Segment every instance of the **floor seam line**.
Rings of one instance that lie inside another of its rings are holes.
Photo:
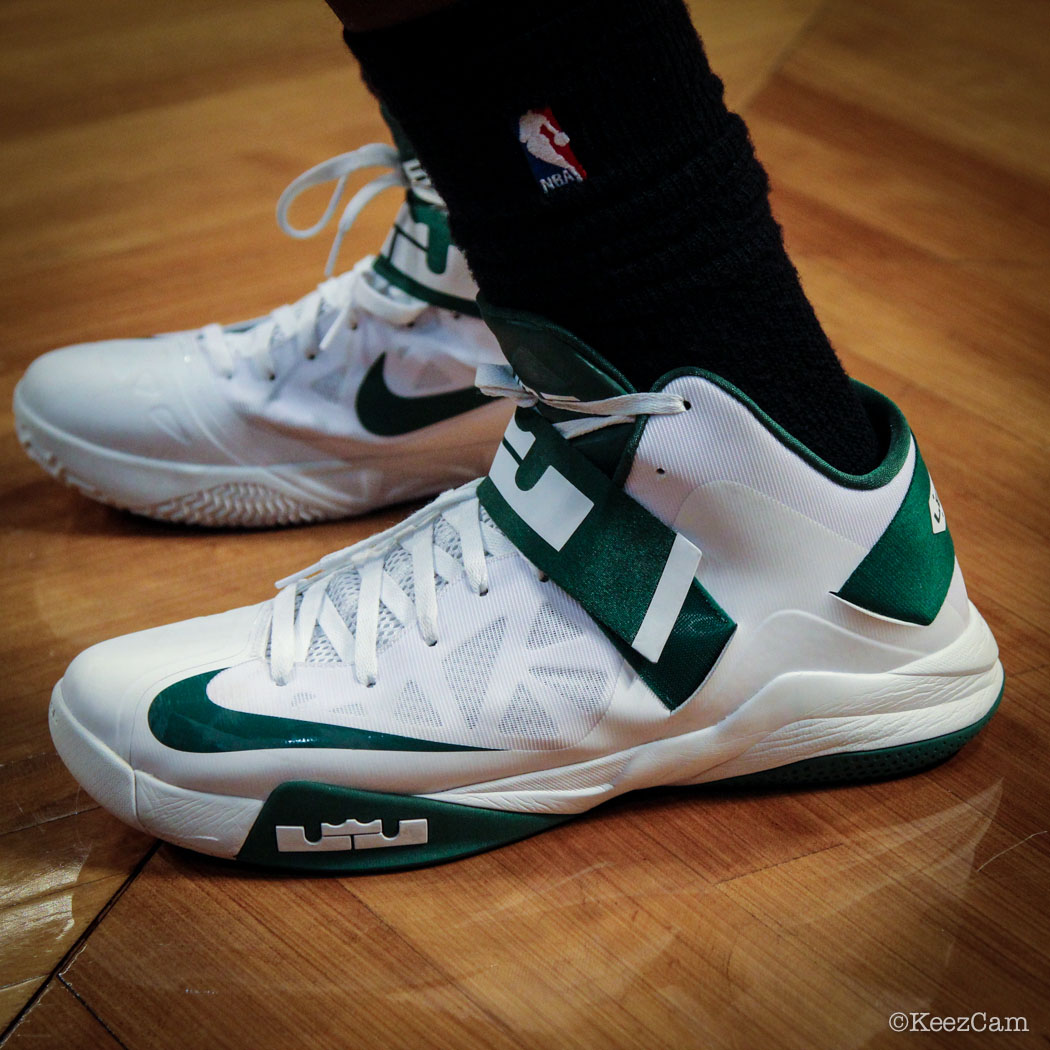
[[[148,849],[107,903],[91,921],[81,935],[63,955],[51,970],[42,984],[16,1015],[0,1035],[0,1048],[10,1038],[28,1014],[36,1005],[55,979],[67,986],[75,996],[75,991],[61,977],[63,971],[81,951],[95,930],[116,903],[121,898],[159,849],[161,842],[155,841]]]
[[[68,990],[80,1004],[110,1036],[123,1050],[127,1050],[127,1046],[91,1007],[86,1001],[64,978],[62,974],[58,974],[56,978],[59,984]]]
[[[833,0],[824,0],[806,17],[802,23],[776,53],[775,57],[765,73],[761,82],[740,105],[741,113],[747,114],[760,94],[767,89],[770,83],[783,67],[814,24],[826,11]]]

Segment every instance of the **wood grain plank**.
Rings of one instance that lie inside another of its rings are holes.
[[[220,93],[233,86],[289,80],[347,64],[338,44],[338,23],[322,4],[281,0],[223,3],[212,0],[192,0],[161,10],[119,0],[101,0],[86,8],[61,0],[3,4],[0,21],[7,61],[3,69],[0,118],[8,136],[38,136],[41,131],[83,124],[101,117],[154,109]],[[29,106],[23,92],[31,88],[34,105]],[[317,45],[331,39],[330,48]]]
[[[978,0],[838,0],[822,10],[803,46],[794,51],[787,66],[790,78],[821,91],[831,91],[842,102],[863,107],[868,114],[895,114],[905,118],[907,127],[942,147],[950,143],[990,160],[996,168],[1045,181],[1050,172],[1050,145],[1045,134],[1050,122],[1050,78],[1046,42],[1050,35],[1050,8],[1039,0],[1012,0],[993,9]],[[937,170],[943,161],[931,153],[926,166]]]
[[[801,34],[824,5],[824,0],[687,0],[695,25],[700,29],[710,64],[726,84],[726,103],[733,111],[746,108],[776,70]]]
[[[863,1045],[885,1034],[890,1013],[926,1010],[938,1015],[957,1016],[984,1009],[991,1016],[1027,1016],[1032,1031],[1045,1031],[1049,1022],[1043,992],[1047,975],[1045,920],[1032,900],[1045,875],[1045,855],[1024,855],[1016,861],[1016,884],[1022,894],[1003,909],[999,888],[984,889],[977,859],[1002,840],[990,819],[965,802],[948,801],[918,819],[908,818],[897,829],[886,824],[872,837],[861,835],[833,851],[802,859],[726,883],[720,891],[755,917],[758,925],[748,931],[748,938],[761,945],[776,937],[778,981],[770,990],[778,1007],[804,998],[811,1004],[793,1034],[796,1041],[805,1037],[812,1014],[847,1019],[850,1045]],[[1008,925],[1001,921],[1019,905]],[[818,1045],[836,1045],[825,1038]]]
[[[61,982],[53,981],[23,1019],[5,1045],[14,1048],[32,1047],[36,1050],[119,1050],[120,1045],[105,1028]]]
[[[450,960],[420,953],[384,920],[367,909],[345,882],[328,879],[274,879],[242,872],[177,850],[163,848],[113,908],[62,976],[127,1047],[244,1047],[246,1038],[258,1050],[296,1045],[308,1038],[312,1047],[341,1049],[349,1045],[403,1047],[430,1045],[511,1048],[520,1044],[444,972]]]
[[[0,987],[0,1034],[13,1022],[47,979],[46,975],[26,980]]]
[[[21,985],[30,994],[26,981],[48,976],[117,890],[151,845],[151,840],[96,807],[59,819],[32,825],[0,836],[0,986]]]
[[[84,794],[55,753],[51,751],[0,766],[0,837],[10,832],[37,825],[95,807],[95,803]]]

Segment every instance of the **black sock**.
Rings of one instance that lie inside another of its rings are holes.
[[[506,0],[464,0],[454,6],[393,28],[345,36],[373,90],[398,118],[449,208],[453,236],[463,249],[482,293],[492,304],[533,311],[569,329],[607,358],[641,390],[674,367],[701,366],[734,383],[799,440],[839,469],[862,474],[878,463],[878,439],[799,283],[769,206],[767,178],[753,151],[744,122],[724,107],[721,82],[712,72],[681,0]]]

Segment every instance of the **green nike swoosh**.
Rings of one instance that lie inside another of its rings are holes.
[[[337,748],[341,749],[422,752],[483,751],[492,749],[459,745],[295,719],[234,711],[215,704],[207,696],[207,686],[220,671],[206,672],[180,681],[161,691],[152,701],[148,714],[148,727],[159,742],[175,750],[203,754],[279,748]]]
[[[415,397],[403,397],[392,392],[384,380],[385,352],[370,367],[359,389],[356,404],[357,415],[364,427],[373,434],[386,437],[401,436],[475,409],[493,400],[473,387],[460,389],[438,394]]]

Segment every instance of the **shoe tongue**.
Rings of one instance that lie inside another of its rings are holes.
[[[475,301],[477,290],[463,254],[452,242],[446,208],[431,201],[432,185],[429,176],[417,158],[413,147],[395,118],[384,107],[382,113],[389,127],[397,149],[402,169],[409,184],[405,199],[383,246],[373,265],[375,272],[386,281],[418,299],[454,311],[480,316]]]
[[[428,174],[419,160],[414,147],[406,135],[402,127],[393,115],[385,106],[380,105],[381,114],[389,129],[399,156],[402,169],[411,187],[417,187],[432,188],[432,183]]]
[[[479,299],[482,316],[495,335],[502,351],[516,374],[526,386],[541,393],[573,397],[581,401],[593,401],[635,392],[630,383],[598,353],[570,332],[534,314],[496,307]]]
[[[595,401],[635,392],[631,384],[597,352],[568,331],[536,315],[494,307],[479,299],[483,319],[496,336],[504,355],[523,384],[536,392],[576,398],[581,401]],[[610,477],[619,475],[634,427],[631,423],[605,427],[574,438],[573,446]],[[541,403],[535,409],[552,423],[580,417],[570,411],[560,411]]]

